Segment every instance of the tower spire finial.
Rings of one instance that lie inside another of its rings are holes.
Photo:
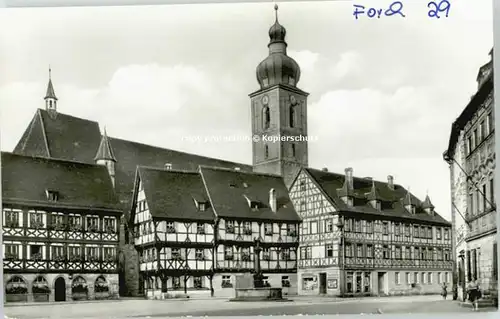
[[[49,63],[49,80],[51,80],[51,66]]]
[[[275,13],[275,17],[277,23],[278,20],[278,8],[279,8],[277,3],[276,2],[274,7]]]

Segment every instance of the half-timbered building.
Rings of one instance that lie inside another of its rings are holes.
[[[298,245],[298,228],[301,221],[290,199],[283,179],[279,176],[260,173],[241,172],[220,168],[200,167],[200,171],[212,209],[216,217],[214,257],[214,287],[216,294],[233,296],[235,288],[237,284],[237,275],[244,273],[254,273],[256,258],[260,258],[260,267],[264,277],[264,283],[273,287],[282,287],[285,294],[296,294],[297,251]],[[256,246],[262,248],[261,252],[256,254]]]
[[[355,178],[351,168],[345,169],[345,175],[337,174],[322,170],[303,168],[292,185],[290,196],[302,221],[298,270],[299,294],[363,295],[381,295],[439,293],[442,283],[451,283],[451,224],[436,213],[429,197],[422,202],[407,190],[399,185],[394,184],[393,178],[389,176],[387,182],[375,181],[369,178]]]
[[[444,160],[449,164],[451,179],[452,219],[456,241],[454,259],[457,265],[455,280],[458,296],[461,300],[465,300],[466,296],[465,292],[467,283],[473,280],[478,281],[483,294],[483,300],[489,300],[494,304],[498,305],[498,261],[497,232],[497,217],[495,195],[495,128],[493,70],[493,50],[490,50],[490,59],[487,63],[480,67],[477,78],[477,91],[472,97],[465,108],[452,125],[448,148],[444,153]]]
[[[121,212],[108,171],[104,166],[35,157],[22,156],[3,152],[1,157],[2,173],[2,205],[4,302],[27,301],[59,301],[86,299],[115,298],[118,292],[117,251],[119,236],[118,224]]]
[[[134,223],[134,242],[140,256],[140,287],[148,298],[166,298],[165,294],[187,293],[192,294],[210,294],[212,286],[213,270],[214,225],[215,219],[201,176],[198,172],[179,171],[140,167],[137,171],[132,206],[132,216]]]
[[[238,275],[256,272],[256,245],[262,248],[260,259],[260,267],[264,275],[264,282],[270,286],[283,287],[286,293],[295,293],[299,217],[295,212],[282,178],[265,174],[247,173],[220,168],[200,167],[199,172],[178,171],[139,167],[137,174],[134,200],[132,204],[135,244],[140,253],[141,286],[149,298],[166,298],[165,294],[187,293],[192,294],[213,294],[217,296],[233,296]]]

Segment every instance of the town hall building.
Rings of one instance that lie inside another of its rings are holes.
[[[171,150],[112,137],[101,131],[97,122],[62,113],[50,76],[43,109],[38,109],[12,153],[1,156],[3,169],[8,170],[3,157],[21,158],[21,161],[74,163],[100,173],[107,172],[106,188],[116,201],[96,208],[91,196],[78,208],[82,215],[97,215],[100,224],[98,246],[118,244],[112,240],[103,242],[108,217],[116,217],[119,243],[113,274],[117,274],[120,295],[143,295],[149,298],[166,298],[170,294],[208,294],[216,296],[231,296],[241,275],[261,271],[267,285],[283,288],[286,294],[382,295],[438,292],[440,284],[450,282],[451,262],[450,224],[436,213],[428,195],[423,202],[391,179],[386,182],[354,177],[352,168],[341,174],[308,168],[307,117],[307,93],[298,87],[301,71],[296,61],[287,54],[286,29],[279,23],[276,5],[276,18],[269,30],[268,55],[256,67],[258,89],[250,94],[252,135],[289,137],[275,142],[262,139],[252,141],[252,165],[239,163]],[[44,209],[69,218],[74,211],[56,208],[58,202],[51,201]],[[24,251],[8,250],[4,247],[5,254],[16,255],[25,266],[29,259]],[[81,244],[83,248],[95,243],[65,237],[66,245]],[[13,280],[16,272],[7,269],[4,261],[4,283]],[[107,274],[100,265],[89,280]],[[4,221],[14,208],[4,204]],[[48,291],[54,293],[53,277],[48,277]],[[29,238],[24,237],[16,244],[27,248]],[[2,189],[9,189],[14,179],[4,180]],[[81,187],[92,187],[92,181],[80,180]],[[26,288],[32,286],[31,277],[25,277]],[[30,196],[22,194],[24,203],[30,203]],[[29,225],[22,224],[22,233],[27,234]],[[21,212],[24,217],[30,208],[24,205]],[[39,268],[39,274],[50,273],[46,268]],[[38,224],[38,231],[45,231],[45,224]],[[8,232],[3,241],[13,240]],[[26,181],[16,181],[26,187]]]

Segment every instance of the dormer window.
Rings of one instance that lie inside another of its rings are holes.
[[[46,190],[46,194],[47,200],[52,201],[57,201],[59,197],[59,193],[56,191],[50,190]]]
[[[172,168],[172,164],[170,163],[166,163],[164,166],[166,170],[171,170]]]
[[[199,203],[199,211],[205,211],[205,203]]]

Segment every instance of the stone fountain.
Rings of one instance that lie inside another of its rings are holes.
[[[254,254],[255,272],[253,276],[253,286],[244,288],[239,287],[235,288],[235,298],[229,300],[232,301],[252,301],[256,302],[269,301],[288,301],[288,299],[283,298],[282,292],[282,288],[266,287],[264,284],[262,271],[260,265],[260,253],[262,249],[260,245],[260,240],[254,238],[255,245]]]

